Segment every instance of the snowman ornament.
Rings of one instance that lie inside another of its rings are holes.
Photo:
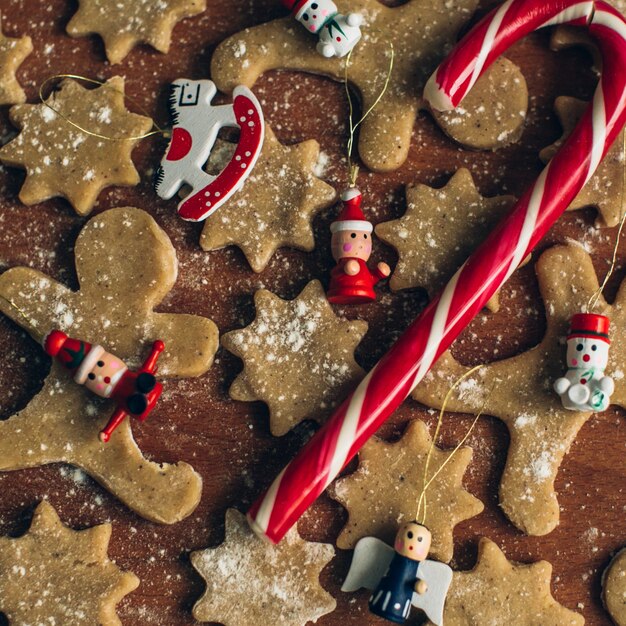
[[[561,399],[564,408],[576,411],[584,411],[601,412],[607,409],[610,403],[610,397],[614,390],[614,382],[611,377],[604,375],[604,371],[607,366],[610,342],[609,337],[609,320],[606,316],[587,313],[580,313],[572,318],[570,331],[567,337],[567,373],[555,381],[554,389]]]
[[[338,8],[332,0],[283,0],[283,4],[292,11],[292,15],[310,32],[318,35],[319,40],[316,49],[322,55],[328,58],[336,56],[340,58],[346,56],[354,47],[361,37],[360,25],[362,24],[362,16],[356,12],[345,15],[338,14]]]

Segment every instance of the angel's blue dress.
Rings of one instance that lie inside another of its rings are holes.
[[[411,610],[411,601],[420,561],[413,560],[399,554],[395,553],[386,573],[380,581],[369,602],[369,608],[371,612],[390,621],[401,624],[405,622]]]

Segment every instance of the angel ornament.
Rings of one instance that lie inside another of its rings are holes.
[[[448,565],[427,559],[432,539],[430,531],[423,525],[415,521],[403,525],[398,531],[393,548],[375,537],[364,537],[357,543],[348,575],[342,587],[342,591],[351,592],[363,587],[374,591],[369,601],[369,608],[371,612],[391,622],[403,624],[410,615],[411,605],[424,611],[429,620],[438,626],[442,624],[444,606],[447,592],[452,580],[452,570]]]

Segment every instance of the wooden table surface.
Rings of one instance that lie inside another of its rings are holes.
[[[18,534],[27,529],[35,504],[46,496],[68,524],[77,529],[108,521],[115,527],[109,553],[121,567],[137,573],[142,585],[119,605],[119,614],[125,626],[149,624],[180,626],[194,623],[190,611],[205,585],[189,564],[188,552],[221,543],[225,510],[232,506],[244,509],[301,446],[313,427],[305,423],[281,439],[269,435],[267,408],[263,404],[232,402],[227,392],[242,364],[221,349],[213,367],[202,379],[167,382],[166,393],[152,419],[134,430],[139,445],[152,460],[189,461],[204,479],[202,503],[189,518],[174,526],[160,526],[141,519],[83,474],[63,465],[0,474],[0,534]],[[612,409],[587,421],[561,468],[556,483],[561,509],[561,524],[546,537],[525,537],[508,522],[498,507],[497,489],[508,445],[508,432],[499,420],[483,417],[468,441],[475,455],[464,485],[485,503],[485,513],[456,527],[454,567],[468,569],[474,564],[478,539],[485,535],[498,543],[510,559],[525,562],[546,559],[554,566],[552,590],[559,603],[583,613],[589,626],[611,623],[600,602],[600,577],[613,552],[626,544],[625,486],[626,424],[620,411]],[[36,48],[18,73],[31,102],[36,101],[39,83],[54,73],[73,73],[102,79],[119,73],[126,77],[127,93],[161,123],[167,123],[165,91],[169,82],[177,77],[208,78],[212,52],[221,40],[244,27],[284,14],[278,0],[209,0],[205,14],[177,25],[170,54],[164,56],[144,46],[134,50],[120,66],[105,64],[102,42],[96,37],[73,40],[63,31],[76,6],[75,0],[0,0],[6,34],[30,34]],[[413,143],[407,163],[391,175],[363,175],[367,206],[375,208],[376,222],[396,217],[405,211],[404,184],[421,182],[440,187],[460,165],[470,168],[482,194],[521,193],[541,169],[537,153],[561,134],[551,109],[554,98],[563,94],[589,99],[595,83],[589,56],[583,51],[549,52],[549,33],[533,34],[506,55],[520,66],[530,86],[531,106],[523,138],[518,144],[492,154],[460,150],[422,113],[416,123],[424,144]],[[180,259],[179,281],[159,310],[194,313],[213,318],[222,333],[249,323],[255,317],[251,294],[262,285],[283,297],[294,297],[312,277],[326,280],[332,264],[327,233],[332,211],[315,218],[316,250],[310,254],[282,249],[262,274],[256,276],[236,248],[206,254],[197,245],[201,227],[176,218],[173,203],[158,200],[151,187],[150,173],[163,155],[164,139],[143,140],[133,154],[143,181],[134,189],[109,189],[101,194],[94,214],[116,206],[137,206],[149,212],[170,235]],[[322,78],[289,73],[264,75],[254,88],[279,139],[288,144],[315,137],[330,161],[324,177],[338,189],[346,182],[341,148],[346,142],[347,107],[341,85]],[[32,208],[20,205],[17,194],[24,176],[18,170],[0,168],[0,266],[30,265],[76,288],[72,245],[86,218],[79,218],[64,200],[57,199]],[[532,264],[518,272],[503,291],[503,309],[475,327],[455,353],[468,364],[510,355],[537,344],[546,324]],[[40,387],[50,365],[39,347],[18,327],[2,317],[0,333],[0,418],[6,418],[25,405]],[[370,329],[356,356],[369,369],[423,306],[422,292],[398,293],[376,304],[345,309],[347,317],[367,319]],[[338,590],[347,569],[351,553],[341,552],[322,574],[323,585],[338,599],[337,611],[319,620],[322,626],[382,624]],[[298,526],[307,539],[334,542],[346,515],[339,505],[324,496]],[[594,224],[595,211],[590,209],[565,216],[539,246],[541,250],[569,238],[580,240]],[[434,417],[409,400],[380,431],[383,438],[397,439],[409,418],[419,417],[434,425]],[[617,232],[615,228],[592,236],[595,268],[603,277]],[[442,445],[453,446],[470,425],[470,417],[449,414],[443,430]],[[606,294],[610,300],[623,277],[624,248]],[[395,264],[395,253],[378,241],[374,255]],[[0,110],[0,138],[12,132],[6,107]]]

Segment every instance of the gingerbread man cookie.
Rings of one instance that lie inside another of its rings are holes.
[[[172,288],[177,277],[177,261],[174,249],[167,236],[147,213],[133,208],[120,208],[107,211],[89,221],[80,233],[75,246],[76,265],[80,289],[75,292],[37,271],[23,267],[13,268],[0,275],[0,310],[27,330],[40,344],[53,328],[95,344],[100,344],[132,367],[139,364],[154,340],[161,339],[166,346],[159,362],[159,377],[192,377],[207,372],[218,346],[218,331],[212,321],[197,316],[169,313],[155,313],[154,309]],[[0,424],[0,470],[14,470],[58,462],[66,462],[80,467],[140,515],[156,522],[174,523],[188,516],[198,504],[201,493],[201,477],[186,463],[162,464],[145,459],[132,437],[130,420],[125,419],[105,445],[97,437],[114,408],[113,403],[99,399],[83,386],[76,383],[64,367],[55,359],[42,389],[25,408]],[[157,410],[151,419],[159,419]]]
[[[422,184],[406,187],[407,211],[400,219],[382,223],[376,226],[376,235],[383,241],[394,247],[398,253],[399,259],[390,281],[390,287],[395,290],[423,287],[432,296],[443,287],[497,223],[508,213],[516,200],[511,195],[486,198],[480,195],[468,170],[460,168],[443,188],[437,189]],[[486,305],[492,311],[499,310],[499,296],[497,292]]]
[[[537,262],[536,268],[547,317],[547,331],[540,344],[524,353],[483,366],[453,393],[447,408],[452,411],[488,414],[502,419],[512,436],[506,465],[500,484],[500,506],[515,526],[527,534],[543,535],[552,531],[559,523],[559,506],[553,483],[561,463],[580,429],[593,413],[572,411],[563,408],[559,396],[552,390],[552,382],[562,375],[565,350],[564,339],[567,334],[572,316],[581,311],[598,288],[598,281],[589,255],[579,246],[556,246],[543,254]],[[450,353],[445,353],[424,380],[414,390],[412,397],[429,406],[439,408],[453,383],[470,369],[456,362]],[[619,291],[614,304],[610,307],[601,297],[595,312],[610,317],[612,329],[612,345],[607,373],[622,367],[626,359],[626,341],[623,330],[626,319],[626,281]],[[626,406],[626,381],[617,379],[612,404]]]
[[[477,563],[471,571],[455,572],[446,600],[443,623],[447,626],[466,626],[470,624],[496,626],[509,626],[516,624],[527,626],[582,626],[585,621],[583,616],[564,607],[552,597],[550,586],[552,567],[546,560],[528,564],[510,562],[497,545],[488,539],[482,538],[479,542]]]
[[[19,538],[0,537],[0,611],[7,615],[10,625],[61,624],[76,626],[121,626],[115,608],[117,603],[139,586],[139,579],[132,573],[122,571],[106,556],[112,530],[111,524],[105,524],[79,531],[75,531],[63,525],[55,509],[48,502],[44,501],[37,505],[29,531]]]
[[[33,48],[31,37],[26,36],[19,38],[12,38],[5,36],[2,32],[2,26],[1,21],[2,15],[0,12],[0,105],[16,104],[25,102],[26,98],[25,94],[18,82],[15,75],[18,68],[28,55],[32,52]]]
[[[401,439],[392,444],[373,437],[359,452],[359,467],[356,472],[335,482],[329,493],[348,510],[349,518],[337,540],[337,547],[351,550],[362,537],[374,536],[392,545],[399,525],[414,520],[423,488],[427,457],[432,441],[426,425],[418,419],[410,423]],[[472,450],[467,447],[461,448],[449,462],[450,453],[435,447],[429,463],[428,480],[447,462],[445,468],[426,492],[426,516],[423,521],[432,533],[431,556],[446,563],[451,560],[453,553],[453,532],[455,525],[482,512],[483,504],[463,488],[462,479],[472,456]]]
[[[67,25],[68,34],[77,37],[98,33],[104,41],[108,61],[113,64],[120,63],[137,43],[148,43],[163,54],[169,51],[173,29],[180,20],[202,13],[206,7],[206,0],[134,0],[130,2],[121,2],[117,0],[79,0],[79,8]]]
[[[277,546],[259,539],[251,530],[244,515],[231,508],[226,513],[226,536],[224,542],[217,547],[191,553],[191,563],[206,581],[207,589],[192,610],[196,620],[204,622],[218,622],[226,626],[256,626],[274,624],[284,626],[303,626],[334,610],[336,606],[334,598],[323,589],[319,582],[320,572],[335,555],[333,545],[310,542],[302,539],[294,527]]]
[[[353,52],[350,63],[350,79],[360,94],[364,111],[369,109],[379,96],[388,71],[392,44],[394,52],[394,62],[387,92],[360,128],[359,155],[370,170],[385,172],[397,169],[407,158],[413,128],[418,111],[423,105],[421,95],[424,84],[455,40],[459,29],[469,20],[478,4],[477,0],[460,0],[452,4],[445,0],[437,0],[427,3],[420,0],[410,0],[396,7],[387,7],[377,0],[345,0],[336,3],[340,13],[359,13],[364,16],[363,35]],[[340,81],[344,80],[345,59],[326,59],[317,53],[308,33],[290,18],[283,18],[253,27],[231,37],[219,45],[212,59],[211,76],[222,91],[231,92],[239,83],[251,87],[263,72],[274,69],[291,69],[325,75]],[[487,77],[475,86],[473,97],[480,105],[480,127],[477,131],[473,115],[442,123],[453,138],[474,137],[482,145],[493,148],[508,144],[523,125],[519,102],[525,99],[525,83],[517,67],[508,62],[496,66],[501,94],[501,82],[506,77],[508,86],[503,101],[484,94],[491,86]],[[513,117],[506,116],[503,111],[510,108],[511,97],[515,99]]]
[[[222,345],[244,361],[244,369],[229,389],[232,399],[247,401],[261,400],[268,405],[270,412],[270,428],[273,435],[281,436],[304,419],[321,421],[365,374],[354,358],[354,351],[367,330],[367,323],[363,321],[349,321],[336,316],[328,302],[319,281],[311,281],[296,299],[287,302],[264,289],[255,293],[256,319],[247,328],[229,332],[222,337]]]
[[[10,111],[11,122],[21,130],[20,134],[0,150],[0,160],[8,165],[26,169],[26,179],[18,195],[24,204],[31,205],[59,196],[66,198],[81,216],[90,213],[99,194],[104,188],[112,185],[133,186],[139,183],[139,175],[131,159],[131,153],[138,140],[127,139],[145,134],[153,126],[150,119],[127,111],[124,102],[124,79],[114,76],[97,89],[85,89],[75,80],[67,79],[62,82],[59,90],[52,93],[44,104],[26,104],[13,106]],[[120,138],[113,141],[87,134],[73,126],[50,107],[83,128],[107,137]]]
[[[258,273],[263,271],[278,248],[288,246],[309,252],[313,250],[315,244],[311,222],[315,214],[332,204],[337,196],[334,189],[313,174],[320,152],[318,142],[311,140],[291,146],[285,146],[280,143],[270,128],[266,127],[265,140],[253,173],[246,182],[243,188],[206,220],[200,240],[201,247],[206,251],[219,249],[229,245],[235,245],[241,249],[253,270]]]

